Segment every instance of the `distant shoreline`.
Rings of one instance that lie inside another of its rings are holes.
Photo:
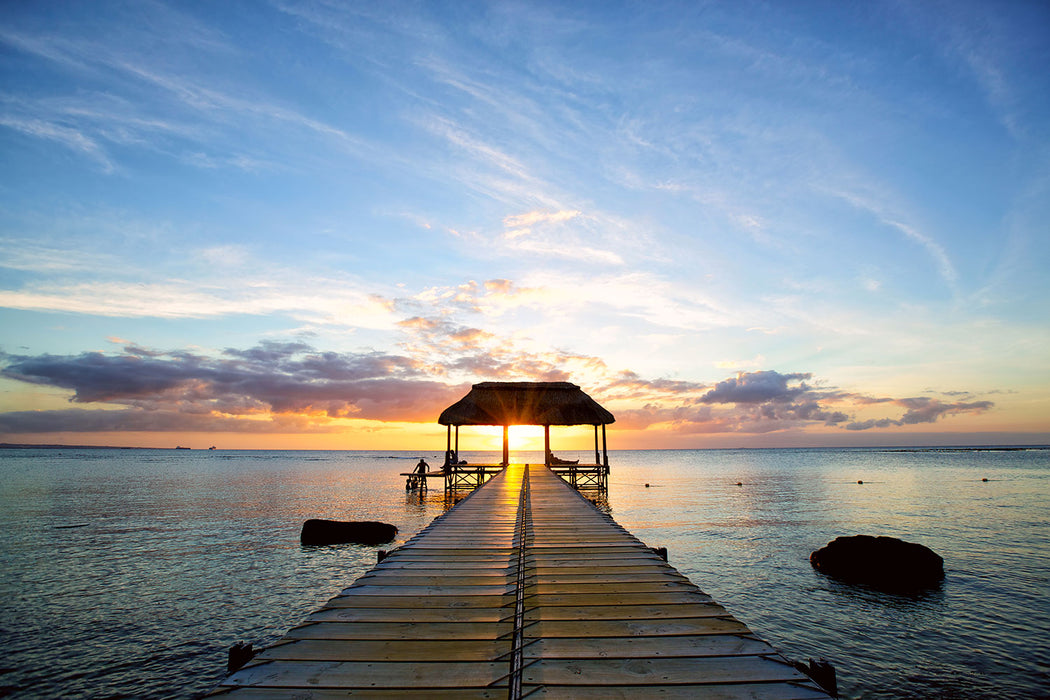
[[[749,447],[741,446],[725,448],[667,448],[613,449],[608,452],[655,451],[691,451],[695,450],[714,451],[763,450],[866,450],[892,452],[955,452],[988,451],[1002,452],[1036,450],[1050,450],[1050,444],[1007,444],[1005,445],[969,445],[953,446],[949,445],[911,446],[871,446]],[[68,449],[89,450],[138,450],[187,451],[205,452],[214,451],[246,451],[311,452],[315,451],[326,452],[429,452],[433,449],[416,450],[334,449],[330,448],[316,449],[305,449],[285,448],[273,450],[261,448],[192,448],[179,446],[171,447],[55,444],[0,443],[0,449],[27,449],[50,450]],[[468,450],[467,452],[485,452],[494,450]],[[527,452],[540,450],[521,450]]]
[[[0,443],[0,449],[93,449],[116,450],[151,449],[175,449],[173,448],[141,447],[116,446],[96,445],[77,445],[55,444],[33,444],[11,443]]]

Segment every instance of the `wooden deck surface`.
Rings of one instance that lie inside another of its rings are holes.
[[[251,698],[416,697],[455,698],[746,698],[778,700],[830,697],[652,551],[543,466],[511,465],[415,536],[274,645],[225,680],[214,694]]]

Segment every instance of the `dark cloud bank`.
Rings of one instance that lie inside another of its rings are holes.
[[[185,352],[163,353],[128,345],[120,355],[89,353],[73,356],[5,356],[4,377],[34,384],[71,390],[73,404],[105,403],[127,408],[105,411],[78,409],[0,414],[0,432],[70,432],[120,430],[307,432],[321,430],[328,419],[353,417],[385,421],[432,421],[438,412],[465,392],[466,386],[453,386],[428,378],[415,361],[407,357],[377,353],[346,353],[318,352],[303,343],[264,343],[248,350],[228,349],[218,359]],[[273,421],[247,420],[273,414]]]
[[[72,408],[58,411],[20,411],[0,414],[0,433],[159,431],[291,433],[326,432],[343,428],[335,419],[345,418],[432,423],[442,409],[463,395],[469,386],[438,381],[444,370],[410,355],[322,352],[302,343],[265,342],[246,350],[229,348],[216,358],[185,352],[162,352],[127,344],[120,354],[86,353],[74,356],[0,355],[4,378],[69,390],[72,404],[105,404],[110,410]],[[680,433],[761,433],[820,424],[856,431],[933,422],[947,415],[985,411],[994,405],[989,401],[949,402],[927,397],[897,399],[846,393],[815,385],[810,373],[782,373],[767,370],[740,374],[712,385],[665,379],[647,380],[631,372],[610,373],[603,386],[587,388],[598,401],[630,400],[640,407],[616,411],[618,428],[642,429],[655,424],[667,424]],[[574,355],[514,356],[510,353],[485,353],[464,341],[464,354],[447,365],[490,379],[567,379],[558,362],[587,363],[593,370],[605,367],[601,360]],[[896,407],[901,416],[856,421],[845,411],[852,407],[877,404]]]

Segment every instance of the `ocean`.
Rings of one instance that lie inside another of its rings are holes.
[[[668,547],[670,563],[790,659],[825,658],[835,666],[842,698],[1050,698],[1050,449],[871,449],[611,451],[610,486],[602,507],[646,544]],[[297,536],[305,519],[378,520],[396,524],[402,542],[443,512],[447,504],[440,486],[421,496],[405,493],[403,476],[421,457],[440,465],[440,454],[415,452],[126,450],[120,449],[0,449],[0,695],[15,698],[193,698],[212,688],[224,677],[227,651],[236,641],[267,646],[375,564],[377,546],[301,547]],[[889,535],[926,545],[945,558],[946,579],[938,589],[915,595],[894,595],[837,582],[811,569],[808,555],[839,535]],[[497,459],[499,455],[463,452],[467,460]],[[513,461],[540,461],[540,453],[519,453]]]

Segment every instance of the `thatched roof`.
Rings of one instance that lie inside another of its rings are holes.
[[[438,421],[441,425],[600,425],[614,423],[615,417],[575,385],[567,382],[485,382],[474,385],[465,397],[442,412]]]

